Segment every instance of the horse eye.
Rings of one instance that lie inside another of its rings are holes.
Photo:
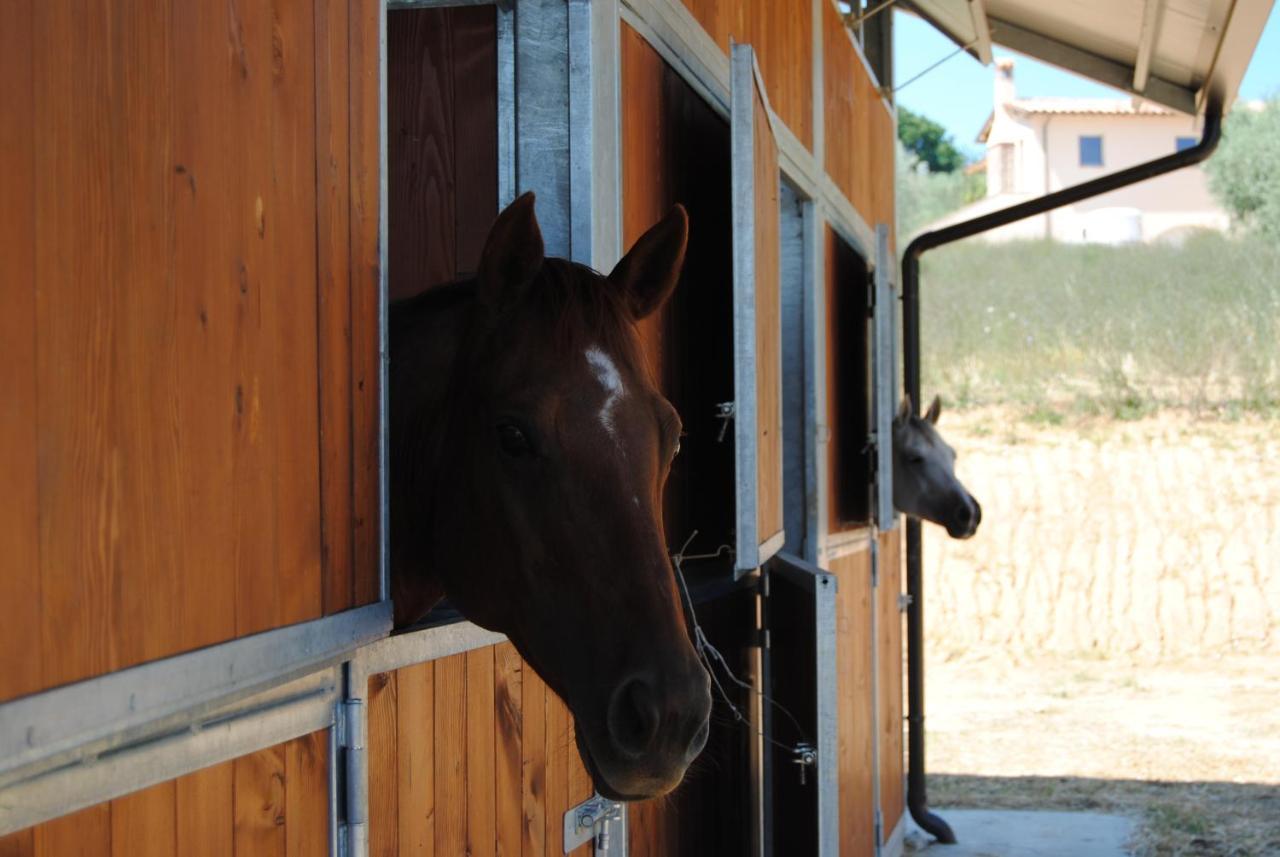
[[[924,463],[924,457],[919,455],[908,455],[906,460],[909,465],[918,465]]]
[[[509,423],[504,423],[497,426],[499,441],[504,453],[513,457],[529,456],[532,452],[532,447],[523,431],[516,425]]]

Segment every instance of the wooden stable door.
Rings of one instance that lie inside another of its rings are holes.
[[[783,507],[781,373],[781,245],[778,155],[772,117],[753,51],[750,45],[734,45],[731,62],[731,147],[732,177],[735,430],[737,503],[736,568],[739,575],[758,567],[782,546],[783,538]]]
[[[767,762],[763,767],[768,779],[765,828],[772,834],[772,854],[835,855],[841,853],[837,818],[848,809],[839,775],[838,755],[845,735],[836,728],[841,693],[849,693],[844,674],[838,673],[838,582],[834,575],[786,552],[778,554],[768,566],[764,621],[769,640],[770,710],[763,712],[764,729],[770,740],[766,746]]]

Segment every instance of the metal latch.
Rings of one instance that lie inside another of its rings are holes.
[[[906,612],[913,602],[913,598],[910,594],[900,593],[898,596],[898,608],[899,612]]]
[[[810,768],[816,766],[817,759],[816,748],[804,742],[796,744],[792,751],[792,762],[799,767],[799,781],[801,786],[806,785],[807,781],[806,771]]]
[[[735,417],[736,413],[736,406],[735,401],[716,403],[716,418],[722,421],[721,425],[717,438],[717,443],[723,442],[730,423]]]
[[[623,805],[595,793],[585,801],[569,809],[564,816],[563,842],[565,854],[594,838],[596,853],[607,853],[610,845],[610,823],[622,820]]]

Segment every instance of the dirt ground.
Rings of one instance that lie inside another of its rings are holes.
[[[945,415],[940,428],[960,453],[958,472],[985,507],[982,531],[967,543],[950,542],[938,528],[926,528],[925,555],[927,636],[928,761],[931,805],[1121,811],[1139,821],[1133,848],[1138,855],[1280,855],[1280,425],[1261,421],[1211,421],[1169,412],[1134,422],[1097,421],[1048,426],[1021,421],[1008,411],[987,410]]]

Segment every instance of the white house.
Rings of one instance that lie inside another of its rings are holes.
[[[987,196],[930,226],[956,222],[1170,153],[1199,142],[1200,129],[1194,118],[1137,98],[1093,99],[1050,97],[1017,98],[1014,80],[1014,60],[1005,57],[996,63],[993,111],[977,140],[986,145]],[[1230,218],[1209,192],[1205,173],[1197,165],[984,234],[988,240],[1049,237],[1068,242],[1122,243],[1136,241],[1178,240],[1200,229],[1227,230]]]

